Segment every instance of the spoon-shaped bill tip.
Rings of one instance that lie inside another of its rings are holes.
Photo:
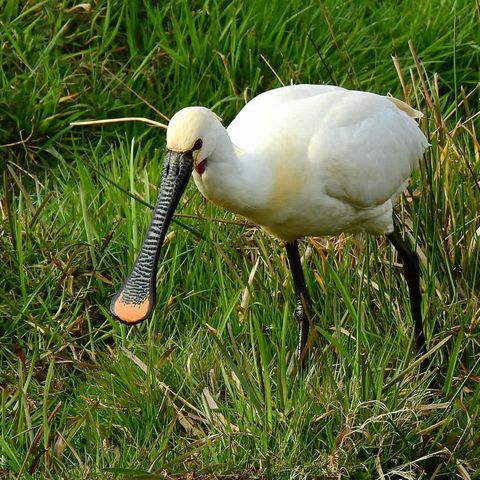
[[[131,301],[127,301],[124,297],[123,292],[121,292],[113,298],[110,307],[111,313],[119,320],[123,323],[130,325],[133,325],[142,321],[149,316],[154,306],[149,294],[142,302],[135,303]]]

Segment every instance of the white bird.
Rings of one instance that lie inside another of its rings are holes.
[[[408,284],[418,353],[425,353],[426,347],[422,324],[418,257],[404,243],[393,222],[393,207],[398,196],[404,189],[412,170],[416,168],[428,143],[415,120],[423,115],[398,99],[333,86],[315,85],[297,85],[284,87],[265,92],[247,103],[227,129],[212,111],[203,107],[187,107],[176,113],[170,121],[167,131],[167,148],[159,194],[150,227],[131,272],[111,303],[111,313],[126,324],[135,324],[147,318],[154,308],[156,299],[156,276],[159,253],[171,218],[191,175],[201,193],[214,203],[251,220],[285,243],[294,282],[297,304],[295,316],[301,326],[297,354],[302,358],[308,335],[311,301],[305,284],[296,240],[305,236],[335,235],[344,232],[366,232],[378,235],[385,233],[399,253],[404,265],[404,273]]]

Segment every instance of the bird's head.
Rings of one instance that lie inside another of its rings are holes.
[[[194,163],[194,168],[196,168],[209,157],[215,149],[217,141],[217,135],[218,125],[221,125],[219,117],[206,107],[187,107],[176,113],[172,118],[168,126],[167,133],[167,150],[178,152],[191,152]]]
[[[159,193],[151,222],[140,251],[130,273],[118,292],[112,300],[110,309],[112,314],[125,324],[135,324],[147,318],[152,312],[156,302],[156,277],[159,254],[171,219],[194,169],[200,176],[205,169],[207,159],[215,149],[217,140],[216,132],[221,124],[217,116],[205,107],[188,107],[177,112],[170,121],[167,131],[167,147]]]

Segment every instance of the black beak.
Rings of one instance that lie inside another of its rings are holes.
[[[131,325],[143,321],[152,313],[156,303],[156,281],[157,267],[159,255],[169,224],[180,199],[189,181],[193,168],[193,160],[191,152],[179,153],[167,150],[164,164],[160,189],[150,225],[139,253],[131,271],[124,283],[112,300],[110,308],[112,314],[122,322]]]

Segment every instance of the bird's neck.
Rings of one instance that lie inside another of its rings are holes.
[[[217,144],[215,150],[208,159],[204,175],[194,174],[194,180],[202,194],[212,202],[230,211],[252,218],[253,213],[261,206],[264,189],[260,188],[264,173],[259,171],[261,162],[256,162],[252,155],[241,151],[233,145],[227,131],[223,126],[219,125],[217,132]]]

